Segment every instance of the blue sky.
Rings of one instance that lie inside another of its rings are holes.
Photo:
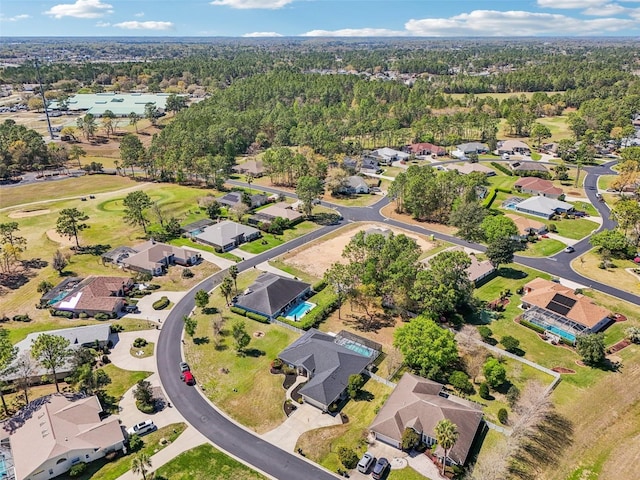
[[[500,36],[640,36],[640,0],[332,0],[2,0],[0,7],[0,36],[302,36],[404,36],[423,37]]]

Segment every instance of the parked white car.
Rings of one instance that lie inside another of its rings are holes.
[[[130,436],[135,434],[141,436],[152,432],[157,428],[152,420],[146,420],[139,423],[127,429],[127,434]]]

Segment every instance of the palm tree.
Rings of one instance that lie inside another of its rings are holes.
[[[442,475],[445,475],[446,460],[448,454],[455,444],[459,436],[459,433],[456,425],[446,418],[439,421],[435,428],[436,439],[438,444],[443,448],[444,452],[442,463]]]
[[[147,454],[141,452],[132,459],[131,468],[134,474],[141,473],[143,480],[147,480],[147,474],[152,465],[151,460]]]
[[[140,116],[135,112],[131,112],[128,117],[129,119],[129,124],[134,126],[136,131],[137,134],[138,132],[137,124],[140,119]]]
[[[237,265],[233,265],[229,267],[229,276],[233,279],[234,285],[234,289],[236,293],[238,292],[237,285],[237,279],[239,272]]]
[[[222,282],[220,286],[221,292],[224,296],[226,301],[227,307],[229,304],[229,297],[232,291],[233,281],[231,277],[225,277]]]

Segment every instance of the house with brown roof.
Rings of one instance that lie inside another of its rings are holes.
[[[564,200],[564,193],[562,189],[553,185],[552,181],[536,177],[522,177],[514,184],[514,188],[521,193],[528,193],[533,195],[537,195],[555,199]]]
[[[291,207],[291,205],[284,202],[279,202],[258,211],[251,217],[249,219],[248,223],[256,225],[260,223],[271,223],[276,218],[282,218],[289,221],[291,225],[298,222],[304,217],[301,213]]]
[[[264,166],[262,161],[249,160],[240,164],[239,164],[232,167],[232,171],[243,174],[249,174],[256,178],[262,177],[265,172]]]
[[[167,270],[169,266],[176,264],[184,266],[191,266],[196,264],[200,261],[201,255],[197,251],[158,242],[151,240],[130,249],[136,252],[120,259],[119,262],[122,266],[130,270],[142,273],[147,273],[155,276],[162,275]]]
[[[108,453],[123,449],[125,438],[117,418],[113,417],[101,418],[103,410],[97,396],[83,397],[56,394],[33,401],[4,424],[3,429],[8,433],[13,457],[16,478],[22,480],[40,480],[49,479],[65,473],[74,465],[81,463],[88,463],[104,457]]]
[[[521,238],[525,239],[531,235],[539,235],[547,233],[547,225],[543,223],[529,218],[514,214],[505,214],[505,216],[513,221],[518,229],[519,234]]]
[[[500,155],[505,154],[514,154],[530,155],[531,151],[530,147],[525,143],[521,141],[517,140],[507,140],[500,143],[496,152]]]
[[[459,436],[453,448],[449,451],[445,460],[449,464],[464,465],[467,460],[471,447],[482,423],[483,413],[479,405],[446,393],[443,389],[443,385],[410,373],[405,373],[369,427],[378,440],[400,449],[403,434],[406,428],[412,428],[420,437],[422,442],[429,446],[436,444],[435,427],[440,420],[447,419],[456,425]],[[437,447],[436,454],[442,462],[444,455],[444,449]]]
[[[471,265],[466,270],[470,280],[472,282],[477,286],[492,276],[497,271],[488,259],[483,261],[478,260],[474,252],[465,250],[465,248],[459,246],[448,249],[448,251],[460,251],[467,254],[471,261]],[[428,268],[429,262],[435,256],[431,256],[420,261]]]
[[[515,161],[509,163],[510,169],[515,173],[520,176],[549,176],[549,170],[542,164],[535,161]]]
[[[453,164],[446,167],[449,170],[457,170],[460,174],[467,175],[473,172],[483,173],[488,176],[495,176],[496,172],[492,169],[484,165],[477,163],[465,163],[463,164]]]
[[[442,156],[446,155],[446,151],[444,147],[439,146],[426,142],[416,143],[409,145],[407,145],[404,149],[405,152],[416,155],[431,155]]]
[[[611,322],[612,312],[596,304],[590,299],[584,295],[575,293],[573,289],[564,286],[541,278],[536,278],[524,286],[524,294],[521,299],[525,311],[522,316],[523,319],[554,334],[559,335],[571,343],[575,342],[576,335],[589,333],[596,333],[606,328]]]
[[[125,302],[125,295],[131,288],[133,283],[130,277],[112,277],[90,276],[85,278],[77,277],[71,277],[65,280],[41,297],[40,304],[57,310],[73,312],[78,315],[82,313],[92,316],[102,313],[114,316],[123,309]]]

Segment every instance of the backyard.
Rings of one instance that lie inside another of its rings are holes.
[[[636,264],[631,260],[627,260],[615,259],[611,260],[614,266],[605,269],[599,268],[601,261],[600,255],[592,249],[572,262],[572,268],[579,274],[605,284],[636,294],[640,294],[640,275],[636,276],[626,269],[640,269],[640,265]]]
[[[281,235],[272,234],[263,232],[262,237],[251,242],[244,244],[239,247],[240,250],[253,254],[258,254],[263,252],[318,229],[321,226],[311,221],[304,221],[291,228],[284,230]]]
[[[281,387],[284,377],[280,375],[272,375],[269,371],[271,361],[287,346],[297,338],[297,333],[276,325],[263,324],[231,312],[225,305],[225,299],[217,288],[211,296],[208,308],[221,312],[209,315],[198,312],[195,316],[198,322],[194,340],[187,341],[185,348],[186,359],[192,366],[197,382],[202,385],[208,398],[234,419],[259,433],[263,433],[274,428],[284,421],[283,403],[285,399],[285,390]],[[243,321],[252,340],[242,356],[236,352],[231,334],[231,325],[236,321]],[[238,290],[243,291],[253,282],[260,272],[255,269],[238,276]],[[222,332],[217,338],[213,331],[213,322],[221,316],[224,320]]]

